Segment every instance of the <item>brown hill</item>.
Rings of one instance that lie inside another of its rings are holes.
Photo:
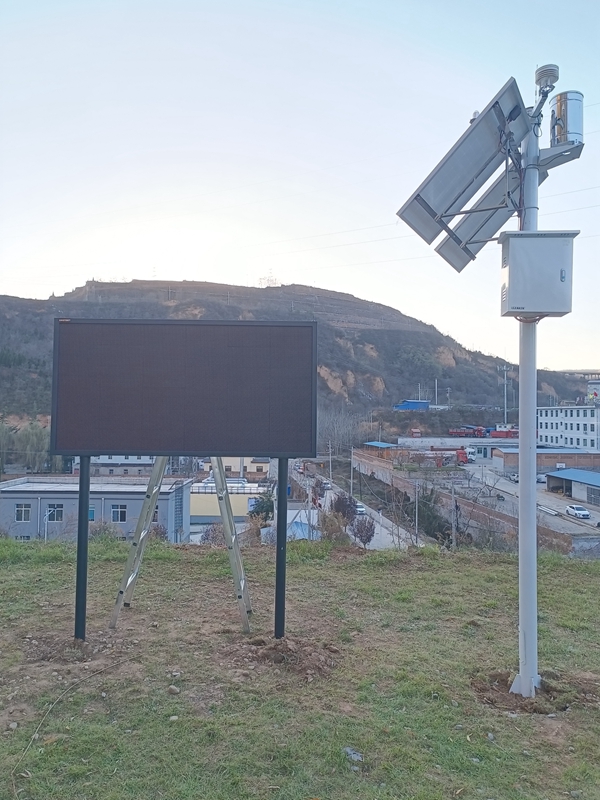
[[[39,415],[50,411],[53,318],[64,315],[89,318],[312,320],[318,321],[319,398],[322,405],[339,404],[359,410],[389,406],[406,398],[415,397],[420,383],[422,397],[433,398],[434,379],[438,380],[440,402],[449,390],[453,405],[501,406],[502,390],[498,369],[505,361],[467,350],[450,337],[442,335],[437,329],[387,306],[358,299],[352,295],[297,285],[257,288],[200,282],[133,281],[129,283],[105,283],[91,281],[61,297],[37,300],[0,296],[0,414]],[[543,390],[543,402],[548,402],[548,395],[571,400],[584,393],[585,383],[561,372],[539,372],[539,385]],[[517,374],[509,374],[517,385]]]

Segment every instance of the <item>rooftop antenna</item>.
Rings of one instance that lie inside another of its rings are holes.
[[[578,231],[538,231],[538,187],[548,176],[549,170],[579,157],[583,148],[583,95],[579,92],[562,92],[551,100],[550,148],[539,149],[543,108],[558,79],[560,70],[552,63],[535,70],[536,105],[526,109],[514,77],[507,82],[481,113],[474,113],[464,134],[397,213],[429,245],[442,234],[446,235],[434,250],[459,272],[473,260],[488,242],[497,241],[502,245],[501,294],[501,315],[515,317],[520,327],[519,400],[519,671],[510,691],[532,698],[541,682],[538,672],[537,621],[537,544],[535,488],[537,431],[536,424],[537,375],[536,364],[536,324],[546,316],[563,316],[572,310],[572,246]],[[519,230],[497,233],[515,213],[519,220]],[[482,188],[484,193],[471,207],[467,205]],[[500,175],[485,189],[496,173]]]

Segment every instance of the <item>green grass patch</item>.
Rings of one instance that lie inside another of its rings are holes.
[[[453,798],[508,800],[558,800],[580,791],[582,800],[597,797],[600,774],[596,753],[600,732],[600,602],[598,565],[545,556],[540,559],[540,667],[549,691],[528,706],[501,689],[518,668],[517,562],[512,556],[468,551],[442,556],[434,548],[406,553],[364,553],[323,543],[297,542],[288,544],[287,640],[273,641],[274,554],[272,548],[248,547],[242,552],[253,603],[251,637],[242,635],[227,551],[219,548],[174,548],[157,541],[148,545],[131,609],[122,612],[116,632],[107,628],[128,547],[117,541],[90,542],[87,650],[79,650],[72,641],[75,550],[71,545],[0,543],[0,797],[36,800],[135,800],[148,797],[175,800],[449,800]],[[15,772],[14,791],[10,776],[44,714],[67,687],[71,688],[53,708]],[[350,761],[345,748],[360,752],[362,760]]]

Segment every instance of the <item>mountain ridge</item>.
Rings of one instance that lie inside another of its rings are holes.
[[[50,412],[53,318],[63,316],[93,318],[277,320],[286,321],[317,320],[318,328],[319,401],[323,405],[340,404],[361,410],[386,407],[419,394],[432,400],[434,381],[438,380],[439,396],[455,404],[498,406],[502,404],[501,376],[497,368],[508,364],[504,359],[469,350],[431,325],[382,304],[364,300],[346,293],[294,284],[261,288],[193,281],[133,281],[125,283],[106,283],[93,280],[65,294],[41,301],[0,295],[0,414],[36,415]],[[585,393],[585,381],[568,373],[544,371],[537,373],[540,394],[559,400],[572,400]],[[515,385],[519,384],[516,367],[509,375]]]

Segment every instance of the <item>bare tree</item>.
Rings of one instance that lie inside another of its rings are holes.
[[[362,545],[365,550],[372,540],[375,534],[375,524],[372,518],[366,516],[361,516],[355,517],[350,526],[350,532],[355,539],[362,544]]]

